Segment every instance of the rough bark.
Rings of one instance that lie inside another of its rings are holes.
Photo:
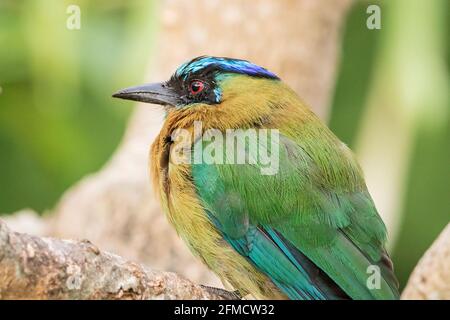
[[[326,118],[328,103],[332,93],[340,43],[340,29],[351,0],[253,0],[230,0],[224,1],[198,0],[190,1],[172,0],[164,2],[161,9],[161,23],[155,60],[151,68],[149,81],[167,79],[179,64],[196,56],[205,54],[243,58],[267,67],[276,73],[296,90],[312,107],[317,113]],[[51,235],[62,237],[80,237],[87,238],[108,250],[117,252],[125,257],[159,268],[178,272],[197,282],[218,286],[219,282],[205,267],[195,260],[178,238],[163,216],[150,188],[147,172],[148,148],[162,124],[161,114],[150,105],[138,105],[131,119],[123,141],[110,162],[99,172],[84,179],[66,192],[54,211],[52,218]]]
[[[237,298],[233,293],[197,285],[173,273],[150,270],[144,266],[124,259],[116,255],[103,251],[87,240],[77,241],[40,237],[11,231],[1,219],[0,221],[0,299],[196,299],[230,299]],[[402,295],[402,300],[415,299],[419,300],[432,299],[450,299],[450,223],[419,262],[414,271]]]
[[[116,255],[100,250],[89,241],[75,241],[44,238],[13,232],[0,219],[0,299],[133,299],[137,300],[146,299],[222,299],[222,297],[173,273],[155,271],[133,262],[127,261]]]
[[[434,300],[438,299],[443,300],[450,300],[450,223],[447,226],[433,244],[427,251],[418,263],[410,277],[409,281],[402,294],[402,299],[409,300]]]

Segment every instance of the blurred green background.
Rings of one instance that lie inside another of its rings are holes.
[[[96,1],[0,0],[0,212],[8,213],[26,207],[42,212],[52,207],[67,188],[86,174],[96,171],[106,162],[119,143],[131,110],[119,101],[110,98],[111,93],[119,88],[142,82],[157,31],[157,8],[153,1],[129,0],[104,0]],[[331,111],[330,125],[333,131],[353,149],[364,143],[361,132],[364,121],[382,122],[391,119],[413,125],[398,125],[398,135],[411,137],[411,151],[406,157],[409,163],[402,202],[403,217],[400,223],[400,231],[393,249],[393,258],[400,281],[403,285],[417,261],[450,219],[449,183],[450,179],[449,76],[448,23],[449,2],[445,0],[423,1],[392,0],[388,2],[375,2],[382,7],[382,30],[367,30],[366,25],[368,2],[358,1],[351,11],[347,22],[337,83]],[[59,27],[66,24],[66,7],[73,2],[83,7],[82,28],[76,32]],[[379,157],[389,157],[389,149],[380,151]],[[380,134],[374,130],[368,134]]]

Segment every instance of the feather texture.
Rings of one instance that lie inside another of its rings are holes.
[[[291,89],[274,77],[254,77],[248,65],[230,61],[227,68],[242,68],[220,79],[221,103],[214,106],[200,103],[169,111],[164,125],[151,150],[151,168],[155,189],[159,191],[164,210],[180,236],[185,240],[193,252],[225,282],[244,293],[260,298],[321,299],[398,299],[398,287],[389,258],[384,248],[386,233],[385,227],[366,188],[361,171],[350,150],[311,112]],[[203,131],[214,127],[224,134],[227,129],[265,128],[279,130],[281,135],[277,146],[279,151],[279,171],[273,175],[261,175],[261,164],[174,164],[169,156],[173,145],[170,136],[175,129],[183,128],[191,132],[193,143],[205,143],[193,132],[194,121],[202,121]],[[377,266],[380,271],[379,288],[371,289],[367,284],[369,266]],[[177,71],[181,74],[190,72],[188,64]],[[196,65],[205,64],[209,59]]]

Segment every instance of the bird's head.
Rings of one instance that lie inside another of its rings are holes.
[[[132,87],[121,90],[114,94],[113,97],[150,103],[165,106],[168,116],[175,115],[179,118],[189,118],[193,120],[217,120],[213,121],[217,127],[227,121],[229,127],[239,127],[243,125],[252,123],[265,116],[275,107],[284,105],[283,99],[292,98],[296,95],[273,73],[264,68],[245,60],[220,57],[200,56],[180,66],[168,81],[160,83],[155,83]]]

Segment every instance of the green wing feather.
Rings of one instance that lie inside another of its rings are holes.
[[[392,266],[384,248],[386,230],[367,191],[357,165],[343,146],[337,147],[337,140],[315,141],[314,136],[298,138],[295,134],[287,133],[278,140],[279,160],[279,171],[273,175],[261,175],[261,164],[192,164],[192,175],[198,194],[212,221],[235,250],[249,259],[258,269],[267,274],[278,287],[291,299],[335,299],[346,297],[357,299],[398,299],[398,285],[392,271]],[[370,289],[367,282],[372,273],[379,269],[381,278]],[[252,156],[253,151],[247,148],[245,152]],[[270,153],[276,149],[269,148],[266,152]],[[259,148],[267,148],[264,142]]]

